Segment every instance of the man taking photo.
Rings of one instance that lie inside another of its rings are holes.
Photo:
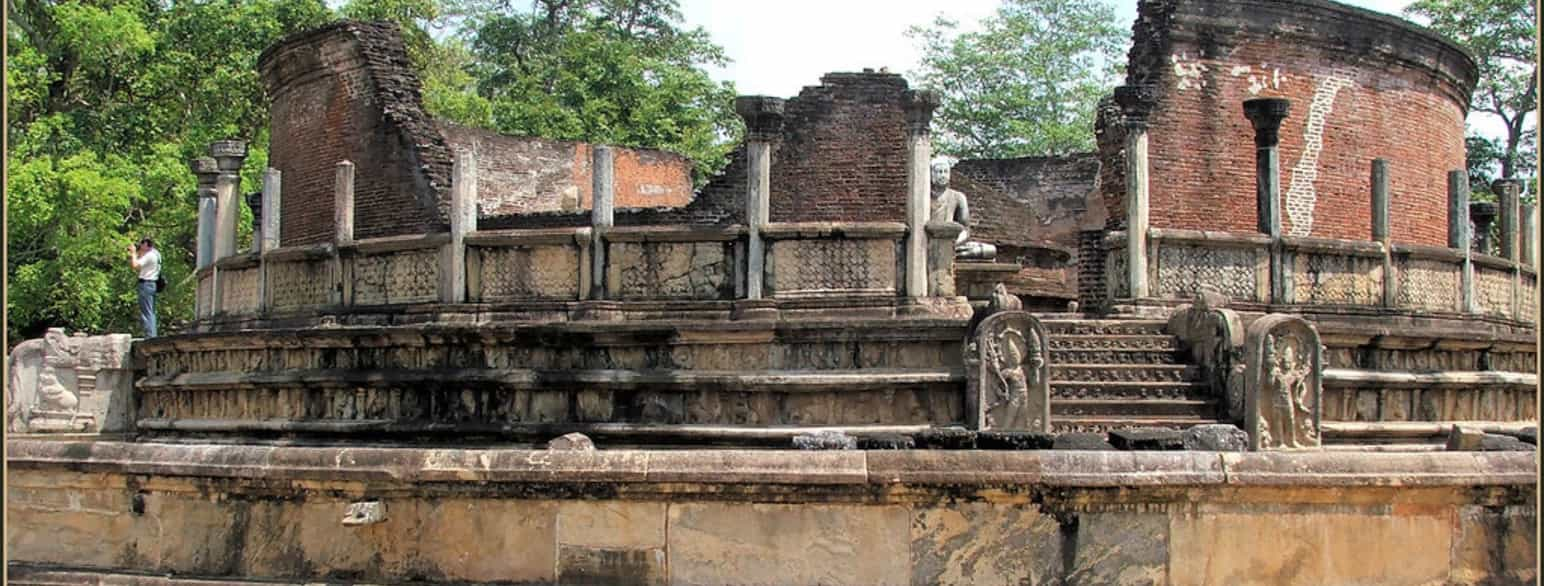
[[[137,288],[140,319],[145,338],[154,338],[157,334],[157,326],[155,308],[155,297],[159,290],[161,258],[150,237],[142,237],[137,244],[130,246],[131,266],[138,271],[138,281]]]

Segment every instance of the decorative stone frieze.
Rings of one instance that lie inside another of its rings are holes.
[[[114,334],[89,336],[79,333],[69,337],[61,327],[47,330],[44,338],[23,341],[10,352],[6,388],[6,431],[13,433],[61,433],[128,431],[132,424],[131,406],[132,380],[130,356],[130,334]]]

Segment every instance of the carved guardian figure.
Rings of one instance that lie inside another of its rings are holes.
[[[1048,351],[1044,329],[1038,320],[1027,312],[1010,310],[993,314],[982,321],[975,331],[972,343],[967,344],[967,398],[973,427],[980,429],[1045,432],[1049,430],[1049,396]]]
[[[1250,437],[1250,449],[1255,450],[1288,449],[1314,449],[1320,447],[1321,437],[1322,354],[1318,334],[1311,324],[1296,316],[1273,314],[1260,318],[1250,325],[1246,337],[1245,376],[1245,427]]]

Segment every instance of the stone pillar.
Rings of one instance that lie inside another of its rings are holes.
[[[281,195],[281,172],[273,168],[267,168],[264,173],[262,187],[261,220],[261,240],[259,248],[260,252],[267,252],[280,247],[281,222],[280,217]]]
[[[591,261],[590,298],[598,300],[607,298],[610,283],[606,282],[607,247],[606,242],[607,232],[614,224],[614,153],[609,146],[597,145],[592,148],[592,200],[591,223],[592,227],[591,244]]]
[[[470,149],[458,149],[454,155],[451,185],[450,230],[450,240],[445,246],[445,270],[441,271],[442,278],[441,299],[447,303],[462,303],[466,301],[467,285],[467,272],[465,235],[476,230],[478,193],[477,188],[477,164],[475,154]]]
[[[217,199],[216,184],[219,173],[216,161],[208,156],[192,159],[190,166],[197,179],[197,189],[198,207],[196,245],[196,269],[202,269],[211,265],[214,259],[215,238],[217,217]]]
[[[1449,171],[1448,178],[1449,210],[1448,221],[1448,246],[1459,250],[1463,254],[1461,286],[1461,310],[1465,312],[1477,312],[1477,305],[1474,292],[1470,217],[1468,173],[1463,170]]]
[[[1287,297],[1285,260],[1282,253],[1282,224],[1279,176],[1279,131],[1281,123],[1290,113],[1290,101],[1283,98],[1257,98],[1243,101],[1244,112],[1253,125],[1255,132],[1257,171],[1257,224],[1259,232],[1267,234],[1272,238],[1271,265],[1271,303],[1284,303]]]
[[[238,140],[224,140],[211,143],[210,154],[216,161],[218,170],[215,186],[216,196],[216,214],[214,248],[214,261],[236,254],[237,221],[239,217],[240,198],[238,194],[240,181],[240,172],[243,161],[247,153],[246,142]]]
[[[1371,169],[1371,239],[1383,246],[1383,261],[1382,304],[1386,307],[1394,307],[1397,302],[1397,291],[1392,269],[1392,246],[1390,232],[1390,207],[1388,161],[1381,158],[1373,160]]]
[[[1478,202],[1470,201],[1469,206],[1469,215],[1473,232],[1472,243],[1474,250],[1481,254],[1491,255],[1493,251],[1492,246],[1493,242],[1491,237],[1492,227],[1498,213],[1498,206],[1492,202]]]
[[[251,239],[248,250],[250,252],[256,252],[261,250],[262,240],[262,204],[263,194],[260,190],[259,192],[248,193],[244,198],[248,208],[252,211],[252,226]]]
[[[1513,179],[1499,179],[1491,182],[1491,188],[1496,197],[1499,208],[1500,232],[1499,256],[1512,261],[1518,261],[1520,257],[1520,197],[1523,185],[1521,180]]]
[[[1529,204],[1520,205],[1519,224],[1519,259],[1522,264],[1529,266],[1536,266],[1538,252],[1537,247],[1538,243],[1537,226],[1537,210],[1535,205]]]
[[[1115,89],[1115,99],[1121,107],[1126,134],[1125,152],[1127,253],[1128,289],[1132,298],[1149,297],[1147,242],[1149,227],[1148,120],[1157,98],[1151,86],[1120,86]]]
[[[337,163],[335,173],[334,242],[338,244],[351,243],[354,239],[354,164],[349,161],[345,160]]]
[[[765,271],[765,245],[760,232],[770,217],[770,174],[772,141],[781,138],[784,103],[782,99],[759,96],[740,96],[735,101],[735,110],[745,121],[747,132],[746,148],[747,164],[746,215],[748,238],[746,281],[746,299],[762,299]]]
[[[941,101],[936,93],[926,90],[910,90],[903,96],[907,128],[907,186],[905,262],[904,288],[906,297],[921,298],[929,295],[927,231],[926,227],[930,220],[931,202],[931,145],[930,126],[932,115]]]

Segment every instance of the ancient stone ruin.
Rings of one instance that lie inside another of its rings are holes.
[[[445,124],[426,114],[396,28],[347,20],[285,38],[258,61],[271,101],[271,146],[251,244],[235,241],[245,143],[221,140],[191,166],[200,187],[196,320],[189,331],[147,340],[50,334],[13,350],[7,396],[11,576],[38,583],[195,578],[217,582],[628,583],[1528,583],[1534,579],[1537,410],[1537,222],[1512,183],[1498,183],[1497,241],[1476,246],[1463,164],[1463,121],[1477,66],[1461,49],[1405,22],[1322,0],[1143,0],[1125,82],[1101,105],[1096,152],[1051,158],[961,161],[935,183],[929,123],[938,98],[887,72],[831,73],[790,99],[746,95],[734,103],[748,130],[724,171],[694,190],[687,160],[666,152],[508,136]]]

